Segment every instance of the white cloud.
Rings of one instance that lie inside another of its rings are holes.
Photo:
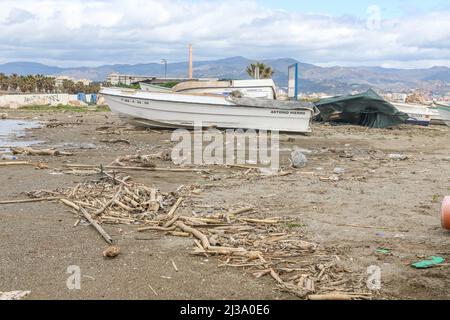
[[[61,65],[95,65],[107,63],[135,63],[157,61],[164,57],[172,61],[185,60],[187,43],[193,42],[196,59],[216,58],[239,55],[255,58],[292,57],[302,61],[326,65],[336,64],[347,65],[385,65],[401,67],[424,67],[436,64],[450,66],[450,12],[446,11],[415,15],[408,18],[382,21],[379,29],[367,30],[366,21],[349,16],[338,17],[268,9],[254,1],[154,0],[110,0],[44,0],[40,1],[26,0],[19,1],[3,0],[0,16],[0,62],[23,60],[36,61]]]

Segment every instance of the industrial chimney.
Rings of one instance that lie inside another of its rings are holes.
[[[192,44],[189,44],[189,70],[188,75],[189,79],[192,79],[193,77],[193,63],[192,48]]]

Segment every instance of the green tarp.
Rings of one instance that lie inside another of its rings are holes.
[[[397,125],[405,122],[410,117],[405,113],[401,112],[371,89],[367,90],[369,91],[360,94],[334,97],[323,99],[315,103],[316,107],[320,110],[319,121],[334,121],[343,122],[376,128],[383,128]]]

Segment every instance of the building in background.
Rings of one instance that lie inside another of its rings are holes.
[[[112,73],[107,76],[106,82],[114,86],[121,85],[119,84],[126,85],[132,85],[137,84],[140,82],[145,82],[154,84],[158,84],[170,82],[181,82],[191,80],[198,80],[200,79],[178,78],[160,78],[151,76],[128,75],[116,73]]]
[[[125,75],[117,73],[112,73],[107,76],[107,77],[106,81],[111,84],[113,85],[117,85],[121,84],[126,85],[130,85],[144,81],[152,80],[156,78],[155,77],[149,76],[147,76]]]
[[[55,79],[55,85],[58,89],[59,88],[63,87],[64,81],[73,81],[74,83],[81,82],[83,83],[83,85],[87,86],[92,83],[92,81],[88,79],[76,79],[69,76],[65,76],[64,75],[60,76],[56,76]]]

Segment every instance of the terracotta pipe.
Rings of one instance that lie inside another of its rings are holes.
[[[442,227],[447,230],[450,230],[450,196],[446,196],[443,201],[442,203],[441,212],[441,219]]]

